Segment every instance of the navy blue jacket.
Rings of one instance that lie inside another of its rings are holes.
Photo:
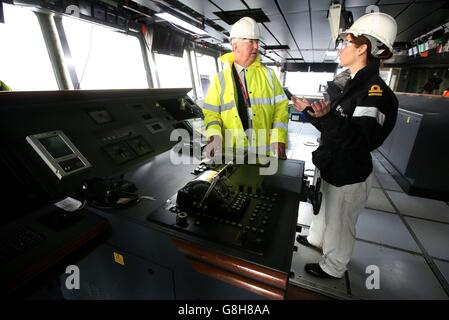
[[[331,112],[320,118],[308,117],[313,125],[321,132],[321,144],[312,154],[313,163],[320,171],[321,177],[326,181],[337,187],[364,181],[372,171],[372,162],[370,152],[381,146],[393,128],[396,122],[398,107],[398,100],[392,91],[379,76],[378,64],[374,62],[357,72],[354,79],[349,79],[340,95],[331,103]]]

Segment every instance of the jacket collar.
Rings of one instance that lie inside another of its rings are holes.
[[[356,73],[353,79],[349,78],[343,91],[345,93],[346,93],[352,89],[366,83],[366,80],[369,79],[374,76],[378,76],[379,74],[379,62],[376,60],[367,65]]]
[[[346,83],[342,93],[337,95],[337,97],[332,103],[332,107],[339,105],[343,98],[347,96],[349,91],[356,90],[359,86],[363,86],[366,82],[368,78],[369,79],[374,76],[379,76],[379,61],[374,61],[369,64],[360,70],[356,73],[353,79],[349,78]]]
[[[361,82],[360,81],[361,79],[365,79],[369,78],[373,76],[378,76],[379,74],[379,61],[375,60],[357,72],[352,80],[353,81]]]
[[[231,68],[235,60],[235,58],[233,52],[229,52],[221,56],[220,59],[224,64],[226,67]],[[255,61],[248,67],[257,67],[262,65],[260,61],[260,54],[258,54]]]

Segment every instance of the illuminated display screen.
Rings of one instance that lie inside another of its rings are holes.
[[[68,146],[62,139],[60,136],[56,135],[57,136],[53,136],[39,139],[40,142],[44,147],[51,155],[52,157],[56,159],[67,155],[73,154],[73,152]]]

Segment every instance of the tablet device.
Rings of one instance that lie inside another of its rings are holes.
[[[287,88],[284,88],[284,91],[289,101],[290,99],[291,101],[292,94]]]

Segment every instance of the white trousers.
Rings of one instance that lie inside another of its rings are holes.
[[[358,217],[366,204],[371,187],[372,181],[372,174],[363,182],[336,187],[322,180],[321,189],[323,195],[321,207],[318,215],[314,216],[310,227],[309,234],[307,238],[308,242],[315,246],[323,249],[323,255],[319,264],[323,271],[335,277],[341,278],[347,269],[347,265],[351,259],[356,233],[355,229]]]

